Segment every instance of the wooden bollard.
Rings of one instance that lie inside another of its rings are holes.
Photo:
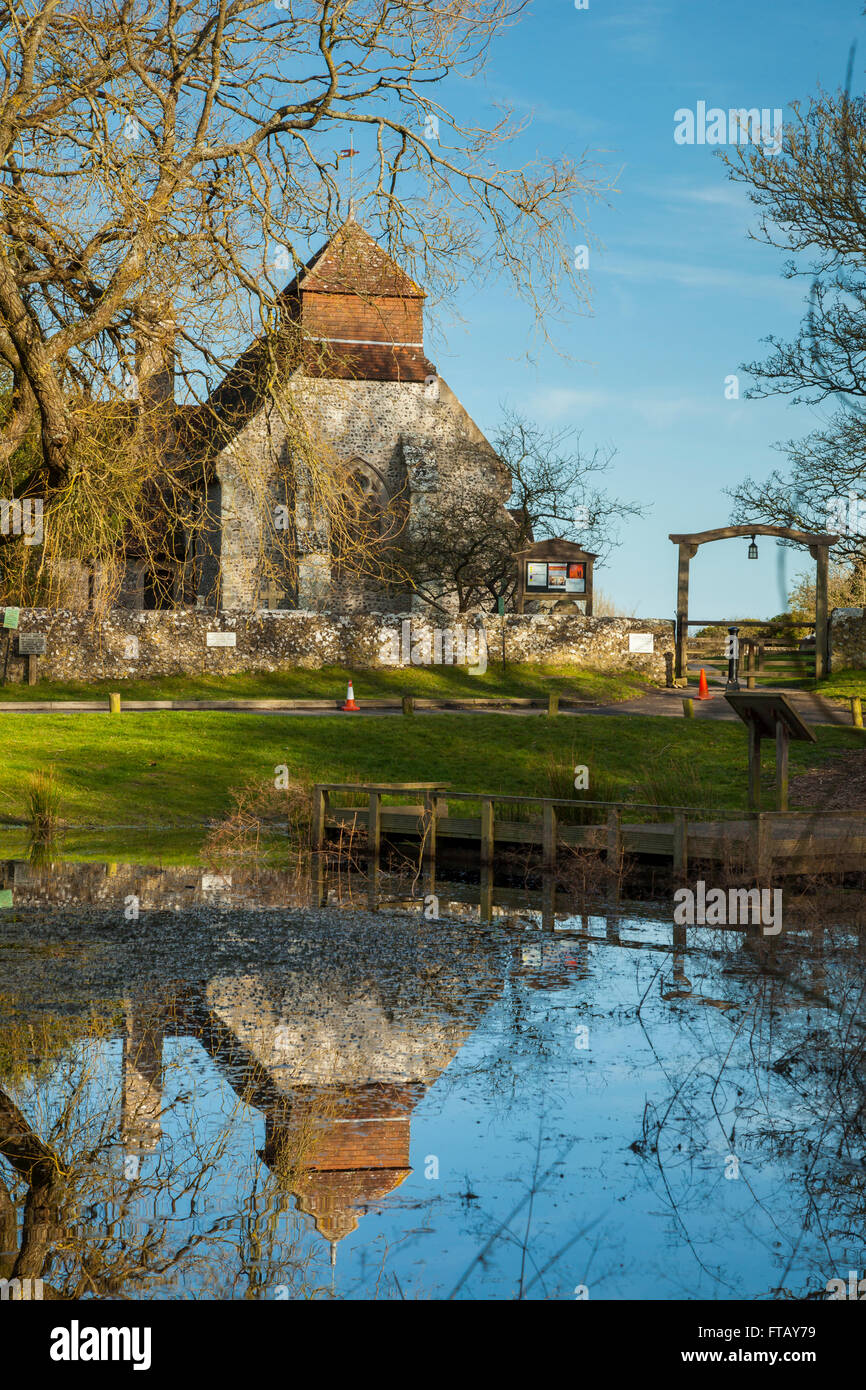
[[[402,711],[403,715],[414,715],[414,696],[404,694],[402,697]]]
[[[109,695],[109,712],[112,714],[121,714],[121,696],[119,692],[111,692]]]
[[[863,722],[862,701],[862,696],[853,696],[851,699],[852,719],[854,727],[862,729],[864,726]]]
[[[694,707],[694,703],[693,698],[683,698],[682,702],[683,706],[683,713],[685,718],[695,718]]]
[[[548,702],[548,716],[554,716],[558,715],[559,701],[559,694],[550,694]]]

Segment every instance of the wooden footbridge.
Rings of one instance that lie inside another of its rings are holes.
[[[383,836],[417,841],[423,859],[435,860],[439,843],[477,847],[481,866],[493,864],[498,847],[540,849],[543,868],[554,869],[561,850],[584,849],[604,854],[611,874],[619,875],[624,857],[669,860],[675,874],[686,875],[692,862],[708,863],[755,874],[759,883],[768,883],[773,876],[866,870],[866,811],[730,813],[708,812],[700,808],[672,807],[452,791],[448,783],[319,783],[313,789],[312,846],[317,852],[325,849],[330,835],[364,831],[368,855],[379,856]],[[345,804],[346,795],[365,798],[361,804]],[[596,823],[577,821],[593,815]]]

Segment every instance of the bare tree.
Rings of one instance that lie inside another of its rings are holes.
[[[177,330],[177,364],[188,402],[199,400],[252,334],[265,334],[274,376],[278,376],[286,271],[301,266],[309,239],[334,230],[345,218],[338,147],[358,132],[366,225],[414,277],[447,293],[468,273],[505,272],[542,315],[572,286],[580,308],[588,296],[569,253],[585,202],[603,192],[600,174],[584,159],[504,166],[502,150],[520,129],[507,112],[488,130],[463,125],[436,98],[445,77],[477,74],[496,35],[521,16],[521,0],[201,0],[98,0],[85,7],[60,5],[59,0],[15,0],[0,13],[0,357],[10,381],[0,425],[0,457],[7,494],[57,500],[88,517],[92,548],[106,554],[145,506],[155,486],[186,498],[197,482],[169,459],[136,468],[147,449],[128,446],[122,384],[135,376],[135,339],[154,306],[170,303]]]
[[[497,599],[512,596],[518,578],[513,554],[534,541],[553,535],[576,541],[600,557],[602,564],[617,543],[617,522],[625,517],[643,515],[639,504],[618,499],[599,486],[599,478],[610,470],[615,451],[598,448],[582,453],[580,432],[569,427],[547,431],[514,410],[507,410],[493,441],[496,454],[512,484],[506,507],[490,490],[487,479],[467,480],[451,495],[447,516],[427,526],[416,522],[403,547],[402,560],[420,595],[433,605],[496,609]]]
[[[791,471],[775,470],[764,480],[746,479],[732,490],[734,521],[766,521],[804,529],[840,531],[836,555],[856,568],[866,558],[866,506],[849,506],[848,497],[866,497],[866,220],[863,191],[866,186],[866,101],[851,98],[847,88],[834,93],[821,91],[804,106],[794,102],[780,152],[774,154],[761,144],[735,147],[723,157],[732,179],[744,183],[761,216],[753,238],[791,253],[783,271],[787,279],[805,275],[811,282],[808,306],[795,337],[789,342],[770,335],[767,359],[745,365],[756,381],[748,396],[789,395],[795,403],[818,404],[832,398],[838,407],[827,425],[798,441],[790,440],[780,446],[789,458]]]

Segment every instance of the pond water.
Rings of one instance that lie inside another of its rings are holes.
[[[316,884],[274,871],[241,886],[199,868],[57,863],[46,869],[9,859],[0,925],[0,1275],[41,1277],[61,1297],[273,1299],[708,1299],[826,1298],[827,1281],[863,1269],[866,1186],[863,1099],[864,956],[860,937],[841,921],[793,927],[773,939],[752,931],[672,927],[670,911],[650,904],[574,913],[560,903],[552,924],[528,892],[482,915],[466,885],[437,885],[437,918],[419,884],[390,893],[354,877]]]

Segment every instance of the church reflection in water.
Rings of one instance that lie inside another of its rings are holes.
[[[127,1156],[152,1152],[160,1138],[161,1048],[167,1038],[192,1036],[202,1044],[239,1097],[264,1113],[265,1136],[259,1155],[282,1190],[310,1220],[336,1260],[337,1243],[357,1228],[361,1218],[399,1188],[411,1171],[410,1150],[412,1113],[503,992],[509,953],[502,945],[466,944],[450,932],[420,933],[409,947],[401,934],[377,946],[375,963],[347,931],[343,939],[345,962],[335,964],[332,941],[305,953],[305,964],[287,971],[221,974],[162,1003],[144,999],[127,1001],[123,1056],[122,1127]]]

